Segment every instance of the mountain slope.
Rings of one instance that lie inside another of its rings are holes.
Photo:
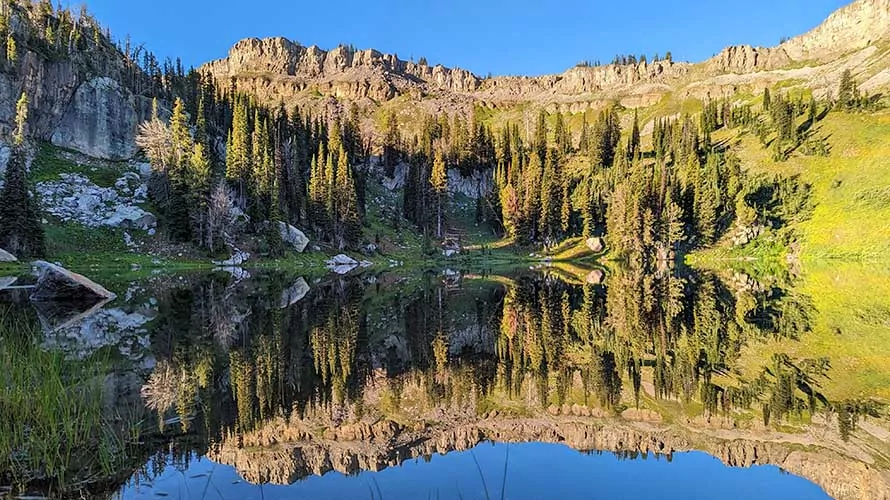
[[[815,29],[772,48],[744,46],[727,47],[710,60],[695,64],[671,61],[641,62],[636,64],[574,67],[558,75],[481,78],[465,70],[403,61],[394,56],[371,50],[359,51],[342,46],[327,52],[313,46],[308,48],[282,38],[244,40],[234,46],[227,57],[201,67],[228,85],[233,78],[239,89],[250,92],[269,102],[283,102],[322,109],[335,103],[324,98],[356,102],[362,107],[372,110],[398,98],[428,112],[466,112],[473,103],[493,109],[504,109],[528,104],[575,113],[602,106],[605,101],[620,101],[626,108],[653,106],[669,96],[680,98],[716,96],[743,91],[758,92],[779,82],[793,81],[792,86],[810,87],[823,95],[836,85],[837,77],[843,69],[851,68],[869,92],[887,86],[890,60],[887,50],[890,37],[890,0],[858,0],[833,14]]]

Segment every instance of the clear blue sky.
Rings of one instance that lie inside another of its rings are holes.
[[[828,14],[852,0],[509,0],[343,0],[337,1],[297,0],[87,0],[88,7],[102,23],[109,26],[117,39],[129,34],[135,43],[143,43],[160,58],[180,56],[187,67],[225,56],[232,44],[245,37],[284,36],[306,45],[316,45],[328,49],[342,43],[398,54],[401,59],[425,57],[432,63],[463,67],[481,75],[525,74],[534,75],[561,72],[583,59],[608,62],[618,53],[652,54],[672,51],[675,60],[701,61],[729,44],[776,45],[782,36],[793,36],[817,26]]]

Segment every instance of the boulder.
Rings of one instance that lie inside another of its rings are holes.
[[[2,276],[0,279],[0,291],[1,291],[13,285],[17,281],[17,277],[13,276]]]
[[[360,263],[345,254],[340,254],[327,261],[327,268],[333,272],[340,275],[344,275],[359,267]]]
[[[127,229],[141,229],[146,230],[155,226],[157,222],[156,216],[136,206],[129,206],[119,206],[111,216],[105,221],[105,225]]]
[[[237,249],[233,249],[235,250],[232,256],[228,260],[220,261],[212,261],[214,265],[220,266],[231,267],[239,266],[249,260],[250,254],[246,252]]]
[[[347,265],[358,266],[359,264],[357,261],[348,256],[344,254],[338,254],[332,258],[327,261],[328,266]]]
[[[59,266],[43,261],[38,261],[33,264],[38,269],[39,275],[35,288],[30,298],[34,302],[49,301],[61,301],[65,300],[90,302],[105,301],[115,299],[116,295],[82,275],[69,271]]]
[[[310,290],[310,287],[304,278],[300,277],[287,289],[282,292],[279,304],[279,308],[284,309],[289,307],[304,298]]]
[[[292,225],[280,221],[277,222],[282,240],[298,253],[302,253],[308,245],[310,240],[304,233]]]
[[[17,258],[15,256],[0,248],[0,262],[17,262]]]
[[[602,239],[598,237],[591,237],[586,240],[586,244],[589,249],[595,253],[602,252],[604,248],[604,244]]]
[[[593,269],[595,270],[590,271],[586,277],[586,282],[589,284],[598,285],[602,283],[606,274],[602,270],[598,269]]]

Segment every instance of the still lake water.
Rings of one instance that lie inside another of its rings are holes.
[[[151,478],[133,477],[115,498],[121,500],[169,498],[270,500],[303,499],[327,500],[384,498],[409,499],[461,499],[509,498],[514,500],[658,498],[687,500],[720,498],[727,499],[778,498],[789,500],[830,498],[822,489],[806,480],[783,472],[775,466],[758,466],[746,469],[730,468],[711,456],[698,452],[676,454],[670,461],[663,457],[641,455],[635,459],[621,459],[610,453],[582,453],[562,445],[534,443],[512,444],[484,443],[469,451],[433,456],[430,460],[416,459],[380,472],[363,472],[350,477],[334,471],[322,476],[312,476],[290,485],[254,485],[243,480],[234,468],[217,464],[205,458],[193,457],[184,470],[168,463],[160,474]],[[506,490],[502,495],[506,463]]]
[[[41,359],[58,352],[62,377],[96,380],[94,404],[79,411],[94,426],[59,444],[73,459],[39,458],[54,436],[41,436],[37,419],[0,428],[10,461],[0,462],[0,482],[23,492],[80,498],[322,498],[402,499],[425,498],[881,498],[888,481],[888,444],[879,442],[890,425],[881,396],[838,399],[825,391],[835,375],[830,358],[805,351],[807,339],[824,319],[812,298],[782,281],[764,282],[736,272],[722,277],[688,271],[650,275],[613,268],[602,283],[589,283],[596,274],[574,266],[484,274],[450,271],[407,274],[389,273],[307,279],[280,271],[151,276],[137,279],[94,272],[92,276],[118,293],[120,299],[83,313],[90,305],[34,307],[21,290],[0,291],[0,335],[35,349],[21,351]]]

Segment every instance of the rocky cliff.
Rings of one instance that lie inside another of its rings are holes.
[[[123,55],[105,37],[92,38],[92,26],[80,25],[81,37],[90,41],[65,46],[60,42],[54,47],[47,46],[38,27],[37,15],[28,3],[12,2],[6,8],[10,30],[17,43],[18,50],[15,59],[4,58],[0,64],[0,133],[9,133],[14,127],[17,100],[22,93],[26,93],[30,101],[27,133],[34,138],[50,141],[61,147],[74,149],[94,157],[113,160],[129,159],[136,153],[135,136],[137,124],[148,116],[152,104],[149,98],[137,95],[131,89],[133,82],[145,77],[139,69],[127,63]]]
[[[259,79],[283,96],[291,95],[309,89],[333,96],[355,100],[365,98],[376,100],[389,100],[413,88],[429,90],[437,89],[452,92],[472,92],[478,88],[480,79],[466,70],[403,61],[392,55],[372,50],[354,50],[343,45],[327,52],[315,46],[305,47],[286,38],[252,39],[241,40],[231,49],[227,58],[209,63],[202,67],[220,81],[227,81],[234,77],[242,85],[248,85],[250,80]]]
[[[203,67],[223,83],[235,78],[240,89],[253,93],[263,100],[278,102],[283,100],[301,104],[319,106],[318,96],[331,96],[341,100],[364,101],[371,108],[400,96],[409,95],[414,104],[432,113],[466,111],[474,103],[493,108],[529,103],[563,111],[578,112],[616,100],[629,107],[651,106],[672,92],[683,97],[701,97],[735,91],[742,85],[756,91],[782,80],[801,79],[808,86],[822,90],[836,84],[837,62],[868,79],[888,64],[873,53],[864,59],[850,58],[852,54],[890,37],[890,0],[858,0],[836,12],[814,30],[775,47],[732,46],[724,49],[711,59],[697,64],[667,61],[645,62],[631,65],[577,66],[560,74],[535,77],[507,76],[483,79],[463,69],[422,65],[400,60],[395,56],[368,50],[358,51],[342,46],[330,51],[300,45],[282,38],[242,40],[232,48],[227,58],[212,62]],[[890,82],[890,77],[870,82],[876,87]],[[808,66],[810,71],[791,71]]]

